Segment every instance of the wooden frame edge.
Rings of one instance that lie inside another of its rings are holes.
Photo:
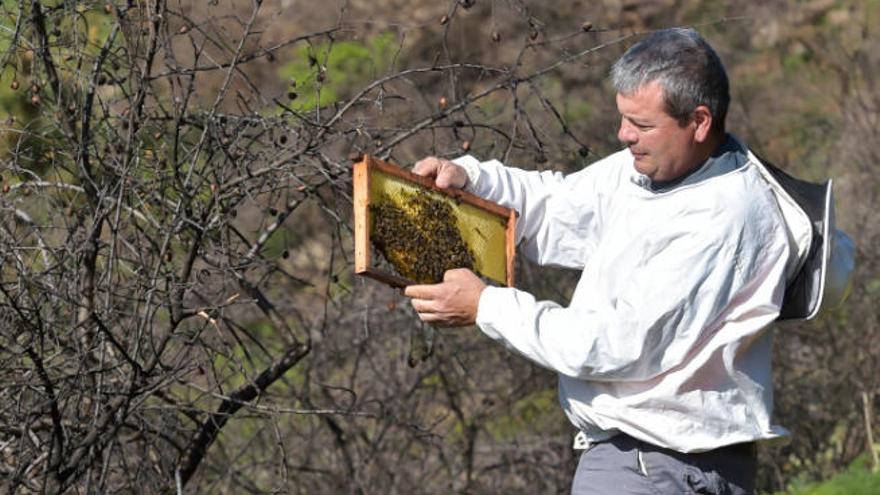
[[[517,215],[516,211],[510,208],[507,222],[506,237],[506,242],[505,246],[506,250],[506,283],[508,287],[515,287],[515,273],[514,275],[515,260],[516,240],[515,235]]]
[[[353,195],[355,242],[355,274],[365,274],[369,269],[370,262],[369,227],[369,166],[368,158],[353,164]]]
[[[358,273],[358,275],[366,276],[390,286],[394,288],[402,289],[411,285],[416,285],[416,283],[410,280],[384,271],[368,268],[368,269]]]
[[[369,162],[371,168],[375,168],[386,174],[398,177],[408,181],[416,183],[424,187],[449,197],[455,200],[464,202],[506,219],[512,210],[497,204],[493,203],[473,194],[459,189],[442,189],[436,186],[432,178],[417,175],[408,170],[396,166],[369,156],[365,156],[365,161]]]
[[[414,283],[407,279],[371,267],[371,247],[369,242],[370,168],[376,166],[376,160],[366,154],[362,160],[353,164],[353,195],[355,243],[355,274],[369,277],[395,288],[403,288]]]
[[[417,175],[407,170],[375,158],[369,155],[364,155],[361,160],[353,164],[353,193],[355,236],[355,274],[366,276],[396,288],[403,288],[416,283],[408,279],[370,267],[371,255],[371,247],[369,243],[369,209],[370,171],[373,167],[384,173],[412,182],[458,201],[462,201],[502,218],[506,219],[505,255],[506,259],[506,285],[514,288],[515,278],[514,274],[515,258],[515,232],[517,213],[514,209],[495,204],[471,193],[457,189],[442,189],[436,186],[431,178]]]

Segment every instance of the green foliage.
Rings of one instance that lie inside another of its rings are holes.
[[[811,52],[797,45],[798,46],[782,56],[782,66],[787,72],[794,73],[802,73],[810,66],[813,61]]]
[[[293,60],[279,69],[279,76],[290,84],[290,96],[295,96],[289,105],[296,110],[306,111],[330,105],[349,94],[357,88],[379,77],[385,71],[390,68],[395,50],[395,37],[389,33],[370,38],[364,43],[356,41],[337,41],[304,47],[297,51]]]
[[[777,495],[875,495],[880,493],[880,472],[872,472],[869,463],[865,457],[858,459],[846,470],[826,481],[820,483],[796,486]]]
[[[291,245],[298,245],[297,236],[288,226],[282,226],[275,230],[272,234],[266,241],[263,247],[262,254],[269,259],[277,259],[282,257],[291,247]]]
[[[35,54],[36,35],[29,22],[22,22],[16,38],[16,26],[31,15],[29,4],[19,10],[19,2],[3,1],[0,7],[0,51],[5,63],[0,69],[0,117],[4,122],[0,128],[0,156],[15,150],[20,165],[39,170],[48,162],[45,151],[55,148],[50,141],[57,138],[57,117],[41,116],[41,108],[60,97],[66,101],[77,101],[80,87],[89,82],[82,79],[91,75],[88,71],[82,71],[82,65],[91,66],[92,61],[100,52],[110,33],[114,18],[102,8],[91,8],[86,4],[75,4],[75,8],[51,9],[43,7],[48,29],[49,55],[57,69],[61,85],[61,95],[54,94],[58,89],[46,87],[49,82],[42,73],[42,62]],[[113,75],[103,76],[102,81],[114,80]],[[68,107],[63,100],[59,106]],[[118,68],[113,68],[112,72],[119,73]],[[104,70],[111,69],[112,64]]]
[[[261,321],[247,326],[244,330],[249,336],[243,334],[240,329],[237,333],[238,340],[231,337],[227,339],[227,344],[215,356],[213,362],[214,369],[224,386],[228,390],[235,389],[253,381],[263,369],[271,365],[272,357],[281,355],[285,350],[284,344],[277,338],[275,327],[270,323]],[[287,371],[285,378],[273,384],[273,391],[285,394],[291,394],[291,386],[297,386],[303,383],[304,377],[300,368],[295,367]],[[259,343],[262,348],[252,345],[251,338]]]
[[[525,431],[543,431],[539,425],[544,423],[543,419],[553,417],[557,414],[559,408],[556,391],[552,389],[545,389],[530,394],[517,401],[510,409],[510,413],[498,417],[487,424],[486,429],[496,441],[510,440]]]
[[[565,120],[569,122],[580,121],[589,121],[593,116],[597,110],[589,101],[577,99],[573,99],[572,101],[565,101],[564,116]]]

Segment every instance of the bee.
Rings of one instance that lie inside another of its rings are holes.
[[[453,268],[474,268],[474,255],[463,239],[456,225],[455,216],[450,204],[427,193],[421,191],[416,193],[403,195],[398,205],[390,201],[372,205],[373,221],[372,239],[377,248],[399,274],[419,283],[437,283],[442,281],[444,272]]]

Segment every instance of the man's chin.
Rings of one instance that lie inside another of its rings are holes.
[[[634,163],[634,167],[637,172],[648,177],[653,179],[653,177],[656,173],[656,169],[649,164],[644,161],[637,158]]]

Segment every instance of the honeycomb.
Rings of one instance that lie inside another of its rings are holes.
[[[434,283],[442,281],[443,273],[450,268],[468,268],[494,281],[505,284],[507,272],[506,248],[507,234],[507,220],[478,207],[374,169],[370,174],[369,190],[370,200],[370,240],[401,276],[418,283]]]

